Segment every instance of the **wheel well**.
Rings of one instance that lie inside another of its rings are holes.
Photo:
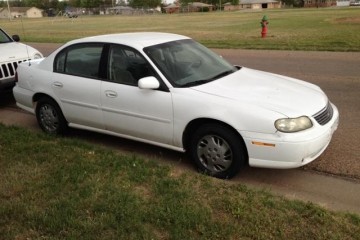
[[[53,98],[46,94],[42,93],[36,93],[33,97],[33,101],[34,103],[38,101],[42,98],[45,97],[51,99],[56,102]]]
[[[46,98],[50,99],[55,102],[62,112],[62,110],[60,106],[56,100],[50,96],[46,94],[42,93],[36,93],[33,97],[33,103],[35,106],[36,102],[37,102],[42,98]],[[66,119],[64,115],[65,121]]]
[[[185,129],[183,136],[183,139],[182,139],[185,150],[189,149],[188,143],[189,145],[192,134],[196,131],[197,127],[198,128],[202,125],[211,123],[214,124],[222,125],[223,126],[230,129],[236,133],[241,141],[239,142],[244,145],[243,146],[246,151],[247,160],[248,162],[248,154],[246,146],[244,141],[242,137],[237,130],[228,124],[218,120],[205,118],[199,118],[201,119],[196,119],[191,121],[187,126]]]

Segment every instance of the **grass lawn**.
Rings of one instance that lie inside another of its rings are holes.
[[[142,159],[135,155],[126,155],[78,140],[51,136],[16,127],[6,127],[0,123],[0,239],[164,239],[342,239],[360,239],[360,216],[355,214],[329,211],[311,203],[290,200],[262,191],[253,190],[241,184],[212,178],[190,171],[183,172],[168,165],[164,165],[153,159]],[[302,9],[203,13],[178,15],[110,16],[82,16],[76,19],[63,18],[19,19],[10,21],[1,19],[0,24],[9,34],[19,34],[24,42],[62,42],[81,37],[108,33],[138,31],[160,31],[178,33],[190,36],[209,47],[220,48],[278,49],[297,50],[360,51],[360,8],[330,8],[326,9]],[[269,18],[269,38],[260,39],[260,20],[265,13]]]
[[[121,155],[114,151],[73,139],[49,136],[42,133],[36,133],[17,127],[6,127],[0,123],[0,236],[1,240],[14,239],[177,239],[325,239],[360,239],[360,217],[354,214],[328,211],[314,204],[288,200],[263,191],[256,191],[230,181],[219,180],[199,174],[194,171],[182,172],[173,167],[161,164],[155,160],[145,160],[132,155]]]
[[[246,10],[234,12],[218,12],[183,14],[168,14],[124,16],[120,15],[108,16],[84,16],[74,19],[62,17],[35,19],[18,19],[10,21],[5,19],[0,20],[1,27],[11,34],[19,34],[24,42],[55,42],[60,43],[77,38],[94,35],[123,32],[142,31],[159,31],[183,34],[191,37],[211,48],[236,48],[259,49],[295,50],[334,51],[360,51],[360,7],[344,8],[294,9],[258,10],[252,11]],[[269,19],[269,33],[266,39],[261,39],[261,33],[260,21],[265,14]]]

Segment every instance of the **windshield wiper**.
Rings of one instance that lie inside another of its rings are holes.
[[[209,79],[205,80],[199,80],[191,82],[186,83],[180,87],[189,87],[199,85],[212,81],[212,79]]]
[[[230,74],[234,72],[234,70],[229,70],[222,72],[209,79],[210,80],[215,80],[219,78],[223,77]]]
[[[191,82],[189,82],[181,86],[182,87],[186,87],[195,86],[210,82],[222,77],[223,77],[230,74],[234,72],[234,70],[228,70],[223,72],[222,72],[208,79],[203,80],[199,80]]]

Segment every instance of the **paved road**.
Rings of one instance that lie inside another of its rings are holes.
[[[351,176],[360,179],[360,153],[359,149],[360,143],[360,53],[311,52],[267,51],[241,51],[237,54],[232,50],[222,50],[223,56],[233,62],[239,62],[247,66],[263,70],[294,77],[308,81],[318,85],[324,90],[332,102],[339,108],[340,114],[340,125],[329,147],[321,157],[306,167],[311,169],[343,176]]]
[[[236,178],[230,181],[245,183],[250,186],[268,189],[274,192],[291,198],[314,202],[330,209],[354,212],[360,214],[360,160],[358,147],[360,143],[360,97],[359,93],[360,87],[360,75],[358,71],[358,65],[360,61],[360,53],[302,52],[272,51],[228,50],[216,50],[232,63],[300,78],[321,86],[335,104],[340,108],[341,118],[341,123],[328,150],[317,160],[305,169],[285,170],[279,170],[248,168],[244,169]],[[176,166],[179,171],[193,171],[192,166],[183,154],[147,145],[109,136],[72,129],[69,135],[79,137],[95,143],[109,146],[121,151],[140,153],[145,156],[155,158]],[[6,124],[13,124],[28,127],[35,130],[39,130],[34,117],[16,108],[11,93],[6,94],[0,93],[0,121]],[[57,46],[50,44],[31,44],[47,55]],[[320,173],[317,171],[335,174],[336,176]]]

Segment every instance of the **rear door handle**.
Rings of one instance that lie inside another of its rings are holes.
[[[116,98],[117,97],[117,93],[113,91],[107,90],[105,92],[106,97],[112,98]]]

